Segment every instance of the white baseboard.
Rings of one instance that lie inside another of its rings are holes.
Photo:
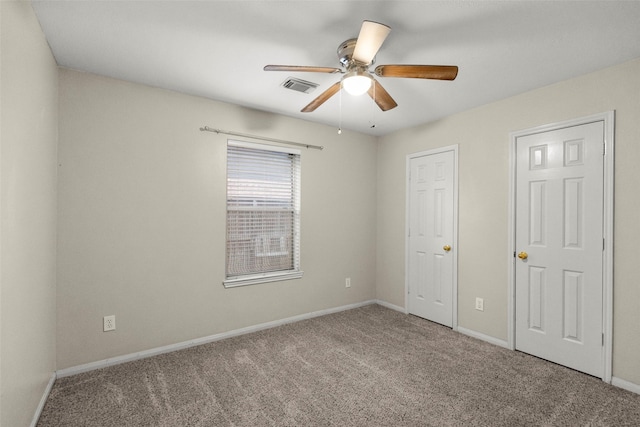
[[[111,366],[188,348],[233,337],[255,332],[283,325],[352,309],[377,303],[376,299],[313,312],[278,320],[255,325],[230,331],[191,340],[115,357],[63,369],[56,371],[57,378],[61,378]]]
[[[36,427],[41,414],[57,377],[55,371],[51,376],[51,377],[46,387],[42,397],[32,419],[30,426],[32,427]]]
[[[457,330],[458,332],[487,342],[501,347],[509,349],[508,342],[485,334],[458,326]]]
[[[626,390],[637,394],[640,394],[640,385],[621,379],[614,376],[612,379],[611,384],[615,386]]]
[[[382,300],[375,300],[376,305],[377,304],[396,311],[400,312],[404,314],[408,314],[404,307],[401,307],[387,302]]]

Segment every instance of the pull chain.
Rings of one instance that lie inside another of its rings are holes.
[[[342,117],[342,81],[341,83],[339,93],[339,118],[338,135],[341,135],[342,131],[341,127]]]
[[[376,88],[375,81],[372,81],[373,89],[372,88],[373,94],[373,101],[374,101],[371,106],[371,111],[370,128],[375,128],[375,122],[374,118],[376,110],[375,111],[376,97]]]

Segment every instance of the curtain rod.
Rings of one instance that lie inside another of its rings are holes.
[[[253,135],[236,132],[228,131],[217,129],[212,128],[205,126],[200,128],[200,131],[204,131],[213,132],[219,134],[224,134],[229,135],[249,138],[267,141],[297,146],[322,150],[325,148],[322,146],[307,144],[295,142],[272,138]]]

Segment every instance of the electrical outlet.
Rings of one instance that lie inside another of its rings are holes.
[[[345,286],[346,288],[350,288],[351,286],[351,280],[350,278],[346,278],[345,281]]]
[[[480,311],[484,311],[484,303],[483,298],[476,297],[475,305],[475,309]]]
[[[105,316],[103,319],[103,330],[104,332],[111,331],[116,329],[115,319],[115,315],[111,315],[109,316]]]

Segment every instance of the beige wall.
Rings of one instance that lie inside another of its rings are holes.
[[[0,239],[1,255],[0,272],[0,409],[0,426],[28,426],[55,368],[55,328],[56,178],[56,161],[58,110],[58,73],[56,65],[29,2],[21,1],[1,1],[0,5],[1,23],[1,88]]]
[[[375,297],[376,162],[377,144],[373,137],[344,132],[339,136],[335,128],[70,70],[61,69],[60,76],[58,301],[58,370],[70,367],[310,312],[369,300]],[[302,149],[301,265],[305,275],[302,279],[228,289],[223,288],[225,249],[225,144],[227,136],[198,131],[202,125],[325,146],[324,151]],[[102,333],[102,316],[116,314],[117,331]],[[344,288],[345,277],[352,277],[352,288]]]
[[[640,385],[640,323],[638,319],[638,302],[640,298],[640,283],[634,267],[640,233],[640,224],[637,219],[640,206],[638,191],[640,178],[640,59],[546,87],[449,117],[433,123],[395,133],[381,138],[378,149],[377,298],[404,307],[405,273],[404,269],[405,177],[405,161],[407,154],[459,143],[459,214],[458,321],[460,326],[506,341],[507,337],[508,241],[509,164],[509,132],[612,110],[616,111],[615,207],[614,318],[613,376]],[[484,312],[474,310],[475,296],[484,297]]]

